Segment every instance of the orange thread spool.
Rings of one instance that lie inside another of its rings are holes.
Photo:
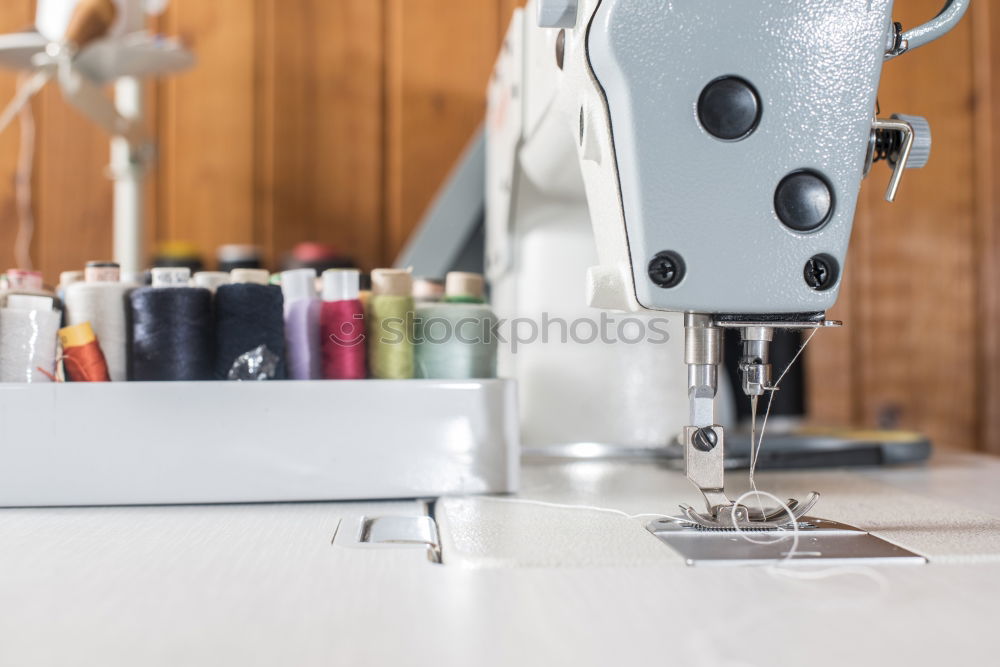
[[[80,324],[64,328],[59,331],[59,337],[62,344],[64,368],[68,380],[75,382],[109,382],[110,378],[106,361],[97,339],[89,322],[85,322]]]

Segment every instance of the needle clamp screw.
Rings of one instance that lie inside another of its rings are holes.
[[[718,436],[715,430],[710,427],[704,427],[694,432],[692,436],[692,444],[698,450],[706,453],[712,451],[718,443]]]

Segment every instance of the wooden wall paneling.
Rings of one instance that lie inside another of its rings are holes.
[[[158,240],[187,240],[196,243],[207,258],[211,259],[220,243],[255,243],[255,88],[257,41],[255,4],[244,0],[173,0],[161,22],[166,34],[181,36],[195,52],[199,64],[191,71],[165,80],[160,87],[160,162],[158,191],[160,196],[157,230]]]
[[[396,256],[485,114],[485,89],[499,48],[501,31],[498,7],[495,0],[458,1],[450,0],[387,0],[387,97],[386,196],[387,234],[384,258],[388,263]]]
[[[58,87],[51,84],[40,93],[40,112],[37,119],[35,208],[37,261],[49,284],[55,284],[61,271],[82,269],[89,259],[110,259],[112,254],[112,185],[107,173],[110,154],[110,138],[106,133],[84,117],[64,100]]]
[[[853,266],[858,282],[852,309],[859,335],[852,340],[857,356],[863,421],[870,425],[901,426],[926,432],[938,445],[969,448],[977,443],[976,371],[977,365],[976,239],[973,218],[975,199],[972,106],[971,22],[965,22],[952,34],[934,44],[887,63],[880,94],[881,114],[910,113],[928,117],[934,130],[934,153],[928,168],[908,172],[896,204],[882,201],[888,174],[886,165],[878,165],[865,185]],[[909,27],[926,20],[940,10],[939,0],[921,0],[897,5],[897,19]]]
[[[970,11],[972,24],[973,58],[976,91],[975,102],[975,142],[973,147],[976,160],[976,221],[978,256],[978,322],[976,331],[980,361],[975,379],[980,417],[979,440],[983,450],[1000,454],[1000,235],[998,231],[1000,208],[997,204],[997,193],[1000,189],[1000,171],[996,162],[1000,156],[1000,133],[995,129],[1000,120],[1000,89],[994,78],[1000,75],[1000,49],[995,46],[994,37],[1000,29],[1000,14],[993,3],[979,2],[973,4]]]
[[[20,143],[20,133],[19,124],[16,120],[0,137],[0,272],[15,265],[14,243],[17,235],[18,219],[14,187]],[[7,0],[0,14],[0,34],[19,31],[32,24],[34,13],[32,0]],[[18,73],[8,70],[0,70],[0,105],[6,105],[16,92]],[[37,116],[39,104],[35,104],[33,108]],[[34,261],[37,265],[37,256],[33,256]]]
[[[829,319],[845,321],[845,328],[823,330],[816,332],[803,356],[802,362],[806,368],[806,410],[810,423],[818,427],[833,426],[850,426],[856,421],[857,407],[855,388],[856,373],[852,342],[852,335],[856,330],[856,323],[851,323],[850,308],[853,278],[853,267],[849,265],[845,273],[838,304],[826,314]]]
[[[314,240],[331,243],[369,269],[382,263],[383,223],[383,85],[384,3],[371,0],[298,0],[291,8],[286,0],[260,0],[261,52],[258,81],[258,162],[257,183],[259,238],[271,256],[277,259],[299,241]]]

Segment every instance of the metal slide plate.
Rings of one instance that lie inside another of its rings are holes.
[[[647,529],[686,559],[688,565],[697,566],[772,565],[807,566],[815,564],[824,566],[837,565],[922,564],[927,562],[925,558],[857,528],[831,521],[806,517],[799,522],[798,545],[792,557],[788,555],[793,543],[792,531],[745,531],[741,534],[733,530],[705,530],[666,519],[654,521],[647,525]]]

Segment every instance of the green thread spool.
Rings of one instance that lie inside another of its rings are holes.
[[[484,284],[481,275],[455,272],[447,276],[445,302],[421,304],[416,307],[415,346],[415,377],[427,379],[484,379],[496,377],[497,342],[492,333],[496,316],[483,301]]]
[[[389,269],[377,269],[371,273],[372,292],[367,305],[369,352],[369,363],[371,376],[376,379],[409,379],[414,377],[413,321],[414,317],[414,301],[412,295],[412,277],[408,271]]]
[[[481,274],[462,272],[451,272],[446,275],[444,301],[450,303],[485,304],[485,281]]]

